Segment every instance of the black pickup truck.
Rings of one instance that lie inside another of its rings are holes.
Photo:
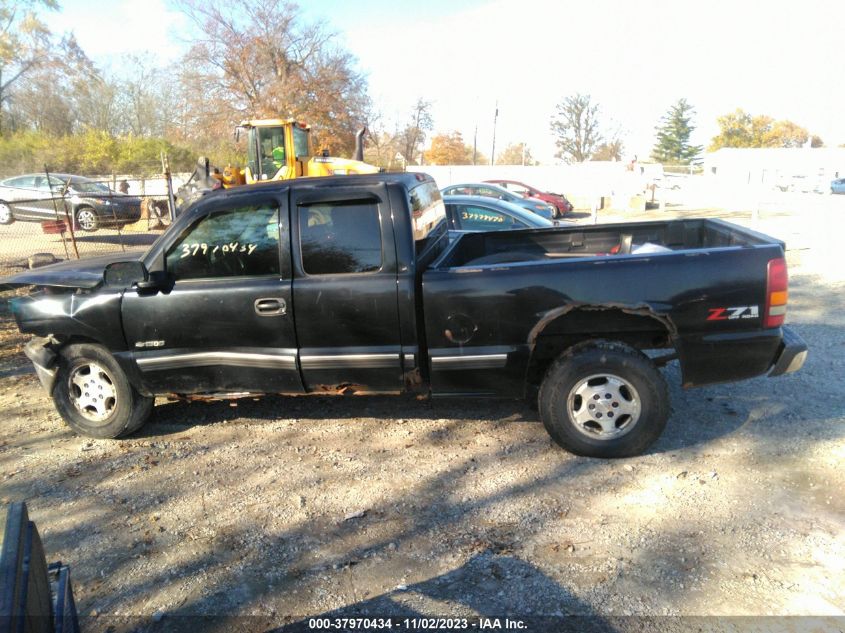
[[[192,206],[144,254],[68,262],[27,272],[0,281],[7,286],[34,286],[34,293],[13,300],[13,311],[21,331],[38,335],[25,349],[64,420],[78,432],[95,437],[119,437],[142,426],[157,395],[334,394],[400,394],[528,398],[537,403],[545,428],[562,447],[582,455],[611,457],[639,454],[660,435],[670,411],[666,384],[657,367],[678,358],[685,387],[797,371],[807,355],[803,341],[783,325],[787,299],[787,277],[783,243],[722,221],[697,219],[465,234],[450,242],[441,198],[434,181],[424,174],[379,174],[275,182],[213,193]]]

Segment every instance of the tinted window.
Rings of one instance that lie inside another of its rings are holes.
[[[108,194],[112,192],[106,184],[94,181],[87,181],[71,180],[69,187],[75,191],[81,193],[104,194]]]
[[[299,223],[303,270],[310,275],[360,273],[377,271],[381,268],[382,260],[381,236],[377,203],[368,201],[322,204],[299,207]]]
[[[490,209],[482,207],[466,205],[457,205],[457,211],[456,218],[462,230],[475,231],[481,231],[502,230],[527,226],[521,222],[516,221],[509,216],[500,212]]]
[[[187,230],[167,254],[167,271],[179,279],[280,275],[279,250],[280,229],[278,210],[271,206],[253,206],[210,213]]]

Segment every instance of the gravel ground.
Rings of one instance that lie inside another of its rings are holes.
[[[666,367],[674,411],[663,438],[644,456],[614,462],[574,457],[552,444],[532,410],[520,402],[453,401],[422,402],[389,398],[271,398],[211,403],[158,403],[150,423],[137,435],[120,442],[77,438],[65,428],[20,354],[21,339],[7,322],[0,345],[0,405],[6,413],[0,434],[1,501],[26,500],[51,558],[71,563],[77,601],[89,630],[120,630],[113,616],[150,616],[172,622],[172,615],[225,614],[262,616],[253,622],[258,630],[316,614],[437,615],[795,615],[841,616],[845,610],[845,391],[845,281],[825,250],[828,238],[808,239],[814,228],[841,235],[843,220],[822,209],[808,216],[775,214],[757,221],[739,214],[734,219],[789,239],[792,278],[789,320],[812,350],[805,368],[796,375],[681,391],[677,365]]]

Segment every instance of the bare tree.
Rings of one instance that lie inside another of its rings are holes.
[[[51,34],[46,25],[37,18],[36,10],[39,4],[49,9],[58,9],[58,3],[53,0],[0,0],[0,134],[3,130],[2,113],[8,99],[10,90],[15,83],[49,60]]]
[[[433,127],[433,118],[431,114],[432,103],[419,97],[412,109],[410,120],[398,134],[398,150],[403,156],[408,164],[419,164],[417,157],[419,149],[424,142],[427,134]]]
[[[318,146],[334,151],[352,151],[355,129],[366,121],[370,103],[365,78],[354,67],[353,56],[335,44],[335,36],[320,23],[308,24],[302,20],[298,6],[287,0],[261,0],[236,6],[193,0],[181,0],[180,4],[201,30],[203,36],[193,44],[184,60],[190,71],[184,75],[186,95],[184,119],[203,123],[202,128],[221,136],[244,118],[291,117],[303,120],[313,125]],[[185,125],[186,133],[193,127]]]
[[[8,110],[17,127],[25,127],[57,135],[69,134],[81,127],[89,127],[87,118],[92,99],[88,98],[88,93],[94,89],[101,78],[95,66],[82,50],[71,34],[52,44],[50,63],[38,63],[22,76],[8,92]],[[109,121],[98,120],[105,130]]]
[[[598,104],[592,104],[590,95],[583,95],[579,93],[566,98],[556,106],[557,115],[551,119],[551,130],[556,137],[557,157],[578,162],[582,162],[589,159],[593,152],[602,141],[598,119],[599,108]]]

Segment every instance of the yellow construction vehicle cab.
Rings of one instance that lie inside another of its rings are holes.
[[[362,161],[362,139],[366,129],[361,129],[356,138],[356,160],[325,156],[313,156],[311,144],[310,126],[292,119],[244,120],[237,129],[247,131],[247,162],[244,170],[232,170],[223,178],[224,186],[234,186],[240,184],[251,184],[262,181],[290,179],[300,177],[377,173],[379,169]]]

